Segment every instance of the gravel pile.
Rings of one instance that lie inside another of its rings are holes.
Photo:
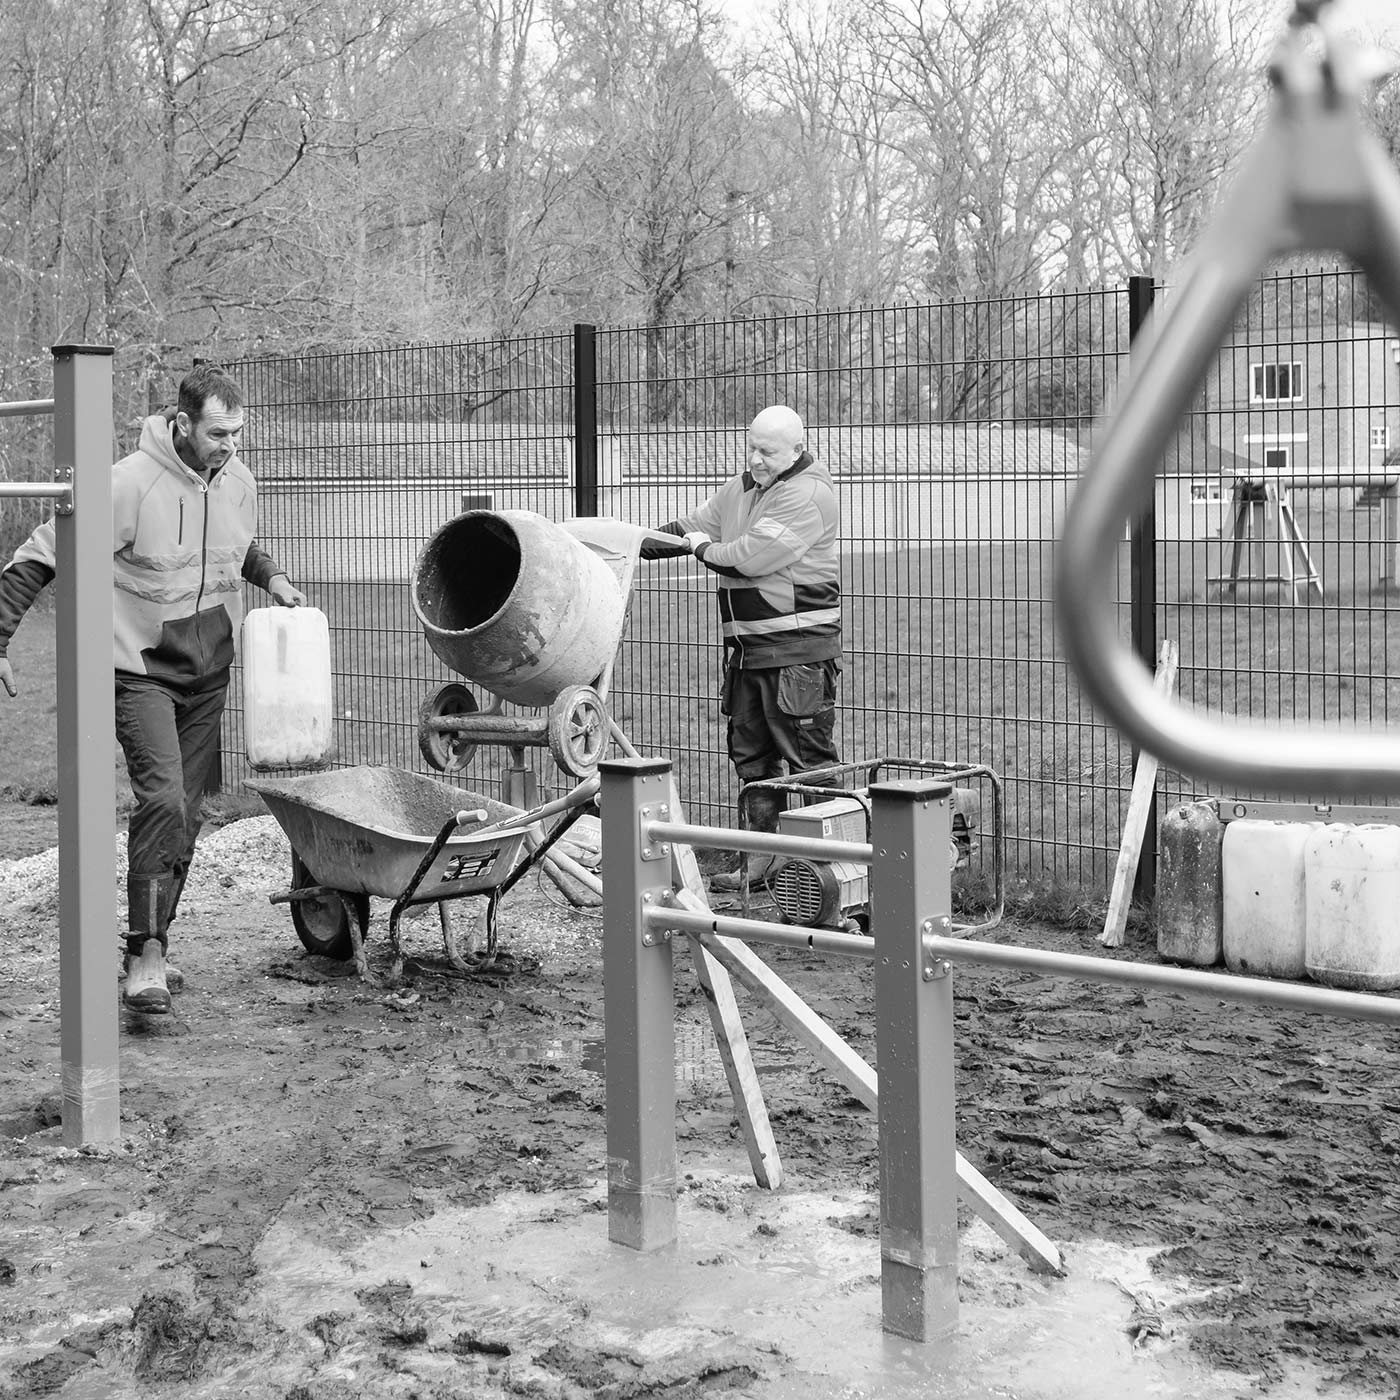
[[[266,895],[286,886],[290,868],[290,854],[286,836],[271,816],[246,819],[202,834],[182,908]],[[18,860],[0,862],[0,909],[6,917],[57,917],[59,894],[59,851],[56,847]],[[124,908],[127,843],[126,832],[116,833],[114,899]]]

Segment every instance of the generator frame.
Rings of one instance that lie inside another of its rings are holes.
[[[855,798],[864,810],[867,841],[871,825],[871,802],[861,789],[888,777],[890,773],[927,773],[956,786],[959,780],[986,780],[991,789],[991,859],[994,903],[985,919],[975,923],[951,925],[953,936],[965,937],[991,930],[1003,920],[1005,898],[1004,873],[1003,783],[999,774],[986,765],[899,756],[884,756],[836,764],[783,777],[750,781],[741,787],[738,802],[740,829],[753,829],[749,812],[754,795],[765,792],[799,795],[808,800],[823,798]],[[750,916],[751,888],[746,859],[739,859],[739,899],[743,917]]]

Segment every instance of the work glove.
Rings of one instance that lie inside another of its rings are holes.
[[[662,529],[654,531],[650,537],[640,546],[639,557],[645,561],[682,556],[690,552],[680,535]]]
[[[692,554],[700,557],[704,548],[712,543],[710,537],[702,531],[687,532],[684,538],[684,543]]]

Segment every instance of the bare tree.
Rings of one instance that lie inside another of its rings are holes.
[[[1084,212],[1108,253],[1099,266],[1164,278],[1196,239],[1218,185],[1256,127],[1265,93],[1263,46],[1276,30],[1276,8],[1267,0],[1081,0],[1054,29],[1063,57],[1073,56],[1086,66],[1091,80],[1076,85],[1074,120],[1092,139],[1089,160],[1081,166]]]

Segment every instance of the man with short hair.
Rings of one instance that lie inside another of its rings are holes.
[[[721,711],[728,717],[728,750],[741,784],[782,776],[784,765],[794,774],[840,762],[834,736],[837,680],[841,669],[842,631],[838,552],[839,510],[834,484],[826,468],[807,449],[803,421],[789,406],[773,405],[758,413],[749,427],[745,468],[692,513],[658,527],[659,531],[681,537],[698,560],[715,575],[725,648]],[[774,832],[783,803],[779,794],[760,790],[744,799],[750,827]],[[755,854],[747,862],[749,880],[764,879],[773,860]],[[655,543],[642,546],[641,557],[656,558],[685,551]],[[711,877],[712,889],[737,889],[740,875],[736,872]]]
[[[145,419],[138,449],[113,466],[115,716],[136,805],[129,819],[125,1003],[141,1013],[169,1012],[168,935],[201,826],[201,804],[215,759],[236,637],[243,613],[242,580],[261,586],[279,606],[302,606],[307,599],[256,542],[257,497],[254,479],[237,454],[245,417],[240,387],[221,368],[205,363],[183,377],[176,407]],[[0,574],[0,683],[11,697],[18,693],[7,645],[32,601],[55,574],[54,526],[51,519],[38,526]]]

